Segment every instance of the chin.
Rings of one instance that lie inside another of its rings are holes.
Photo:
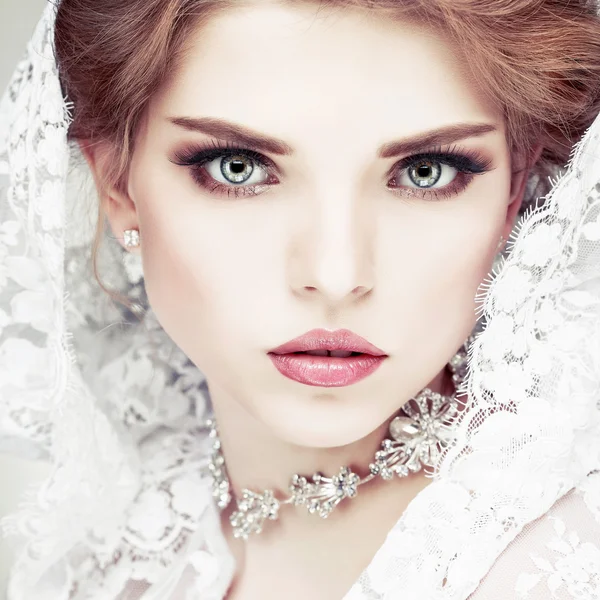
[[[358,402],[344,399],[342,395],[329,389],[314,388],[317,392],[311,395],[290,394],[286,397],[279,394],[275,402],[266,402],[259,407],[254,407],[252,411],[257,419],[261,421],[275,436],[289,443],[304,447],[325,448],[342,447],[353,443],[367,436],[380,426],[398,409],[390,408],[388,412],[380,405],[377,411],[371,403]],[[368,397],[378,397],[370,393]]]

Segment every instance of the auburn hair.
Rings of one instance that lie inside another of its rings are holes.
[[[448,38],[464,58],[463,62],[479,85],[500,108],[505,118],[508,146],[517,153],[539,144],[543,152],[531,171],[538,181],[535,196],[545,194],[551,186],[547,176],[568,162],[571,150],[600,111],[600,19],[597,0],[303,0],[320,6],[363,9],[390,18],[418,23],[434,29]],[[69,132],[70,139],[88,142],[105,141],[113,151],[106,183],[124,189],[130,160],[135,147],[136,133],[150,99],[175,73],[186,52],[186,43],[194,32],[219,11],[237,7],[244,0],[60,0],[57,9],[54,43],[63,91],[73,105],[73,119]],[[97,277],[96,252],[103,232],[104,222],[100,209],[94,248],[94,271]],[[278,0],[283,4],[298,5],[301,0]]]

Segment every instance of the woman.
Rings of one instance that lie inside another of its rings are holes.
[[[14,438],[31,438],[57,467],[34,501],[5,524],[5,530],[27,532],[31,539],[13,569],[8,598],[196,599],[301,598],[599,598],[600,433],[597,394],[599,199],[597,169],[600,125],[590,129],[570,169],[542,207],[530,213],[499,276],[487,278],[523,207],[550,190],[547,175],[557,173],[600,110],[600,19],[592,3],[545,0],[470,2],[216,2],[196,0],[63,0],[47,13],[4,101],[10,184],[3,212],[4,326],[1,339],[3,420]],[[472,367],[465,396],[460,395],[466,355],[458,350],[475,329],[479,301],[483,333],[467,343]],[[93,176],[97,199],[81,177]],[[98,228],[93,230],[94,202],[99,206]],[[124,304],[110,304],[105,291]]]

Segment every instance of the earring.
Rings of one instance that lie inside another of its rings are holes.
[[[503,236],[502,235],[498,243],[497,250],[501,250],[503,247],[505,241]]]
[[[124,230],[124,243],[127,248],[135,248],[139,247],[140,243],[140,239],[139,230],[135,229]]]

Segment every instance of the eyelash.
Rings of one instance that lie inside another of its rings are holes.
[[[272,173],[277,169],[273,162],[262,154],[230,142],[218,142],[212,139],[206,146],[193,148],[187,151],[176,153],[174,163],[180,166],[190,167],[195,182],[202,188],[206,189],[212,194],[237,197],[258,195],[267,187],[278,182]],[[394,193],[405,196],[439,200],[445,199],[459,194],[464,191],[476,176],[490,172],[491,160],[483,157],[476,151],[454,146],[444,152],[440,146],[430,150],[403,158],[387,172],[393,182],[410,167],[422,161],[430,161],[457,169],[457,174],[452,182],[443,188],[435,189],[396,187],[387,187]],[[228,185],[215,181],[205,170],[203,166],[216,159],[240,155],[247,157],[264,169],[272,180],[248,186],[238,185]]]

